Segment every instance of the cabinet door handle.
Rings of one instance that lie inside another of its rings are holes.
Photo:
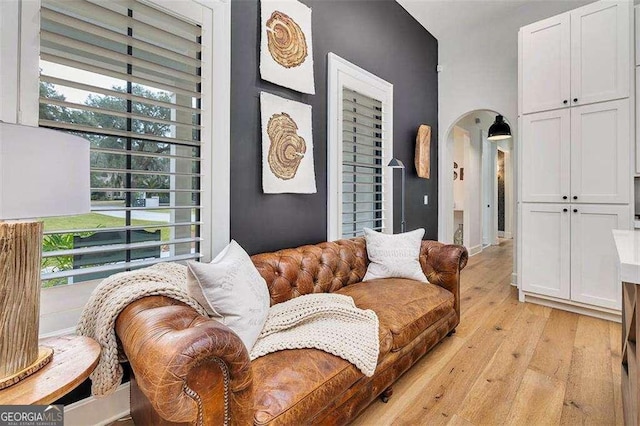
[[[576,200],[578,199],[578,196],[573,196],[573,199]]]
[[[564,104],[566,104],[564,105],[568,104],[568,100],[564,100],[563,103]]]
[[[575,103],[579,102],[578,101],[578,98],[574,98],[573,101]]]
[[[563,212],[568,212],[568,210],[569,209],[565,208],[564,207]]]
[[[576,213],[578,212],[578,209],[573,209],[573,212]]]
[[[565,201],[566,200],[568,199],[568,195],[567,197],[566,195],[562,197]]]

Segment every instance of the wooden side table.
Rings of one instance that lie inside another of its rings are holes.
[[[45,366],[37,372],[23,380],[11,386],[0,391],[0,405],[37,404],[50,404],[65,395],[87,379],[98,363],[101,349],[98,343],[89,337],[71,335],[40,340],[39,345],[54,348],[53,359]]]
[[[619,265],[619,276],[622,283],[622,360],[621,381],[624,423],[630,426],[640,424],[640,354],[637,347],[637,341],[640,336],[640,231],[630,231],[614,230],[613,233],[618,253]]]

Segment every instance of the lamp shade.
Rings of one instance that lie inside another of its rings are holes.
[[[388,167],[393,168],[404,169],[405,167],[402,161],[398,159],[394,158],[393,157],[389,163],[388,162]]]
[[[495,121],[490,127],[488,133],[488,140],[502,140],[512,138],[510,126],[504,121],[504,117],[501,115],[497,115]]]
[[[90,166],[89,141],[80,137],[58,131],[42,128],[4,123],[0,122],[0,219],[23,219],[43,217],[82,214],[90,211]]]

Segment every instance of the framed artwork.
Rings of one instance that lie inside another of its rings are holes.
[[[311,9],[297,0],[261,0],[261,34],[260,57],[260,70],[261,78],[284,87],[308,94],[315,94],[313,65],[311,18]]]
[[[312,106],[282,98],[265,92],[260,92],[262,133],[263,193],[317,193],[316,186],[313,153],[312,120]]]

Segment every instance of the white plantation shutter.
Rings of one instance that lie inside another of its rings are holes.
[[[160,262],[200,258],[201,192],[201,26],[134,0],[96,1],[78,0],[43,0],[41,11],[41,58],[40,126],[71,132],[91,141],[91,184],[92,214],[81,220],[69,218],[70,227],[59,226],[45,230],[43,280],[50,285],[100,278],[117,271],[145,266]]]
[[[383,160],[385,155],[383,144],[383,104],[378,100],[358,93],[343,87],[342,127],[342,237],[347,238],[362,235],[364,227],[382,231],[386,226],[385,217]]]

